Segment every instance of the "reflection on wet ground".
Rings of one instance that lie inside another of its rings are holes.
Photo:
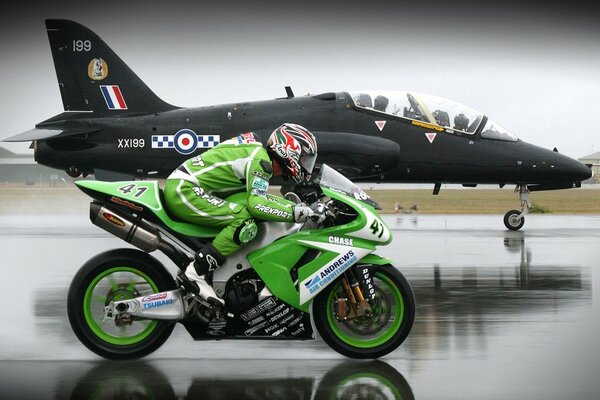
[[[600,322],[598,310],[600,217],[555,216],[530,218],[523,233],[503,231],[497,216],[406,216],[386,218],[394,233],[394,243],[377,251],[392,260],[411,282],[417,299],[417,319],[408,340],[381,363],[349,363],[319,340],[303,342],[225,341],[195,344],[183,329],[178,329],[162,348],[143,362],[134,364],[86,362],[99,359],[80,345],[71,331],[66,318],[65,297],[71,277],[85,260],[101,251],[125,244],[75,221],[68,224],[78,234],[62,235],[53,221],[46,221],[41,233],[22,225],[13,234],[8,221],[0,219],[0,248],[11,268],[2,268],[7,283],[27,277],[28,286],[10,290],[13,308],[0,310],[3,322],[0,326],[0,359],[33,361],[0,361],[1,386],[18,388],[23,376],[34,374],[52,395],[30,398],[71,398],[77,387],[87,387],[102,398],[148,398],[150,391],[162,398],[222,398],[354,398],[421,398],[593,398],[600,389],[600,348],[597,344]],[[82,360],[59,363],[33,360]],[[53,365],[59,365],[60,374],[54,373]]]
[[[128,362],[66,362],[52,363],[18,362],[5,363],[0,366],[10,365],[10,369],[4,378],[3,399],[70,399],[75,400],[96,399],[116,399],[123,400],[140,399],[181,400],[204,399],[268,400],[351,399],[371,399],[375,400],[394,399],[414,400],[411,388],[400,372],[385,362],[379,361],[360,362],[356,361],[297,361],[293,364],[276,361],[232,360],[216,364],[210,360],[194,361],[169,360],[168,362],[148,362],[144,361]],[[43,378],[34,385],[24,385],[33,375]]]

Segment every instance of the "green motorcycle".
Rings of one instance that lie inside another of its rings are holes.
[[[324,222],[309,221],[303,224],[260,221],[257,237],[235,254],[228,257],[225,264],[210,274],[209,280],[218,295],[225,300],[225,307],[216,307],[193,295],[183,272],[199,249],[217,234],[218,230],[174,220],[162,206],[162,193],[156,181],[111,182],[77,181],[77,186],[94,199],[90,206],[90,218],[93,223],[138,248],[111,250],[97,255],[84,264],[72,280],[68,296],[68,315],[71,326],[80,341],[93,352],[108,359],[135,359],[153,352],[167,340],[177,322],[182,323],[195,340],[226,339],[276,339],[299,340],[314,339],[313,325],[327,345],[340,353],[351,358],[375,358],[383,356],[397,348],[410,332],[415,317],[415,299],[410,285],[390,260],[374,254],[376,246],[390,244],[392,234],[375,209],[379,206],[352,182],[329,166],[323,165],[318,176],[310,184],[298,187],[285,197],[295,202],[318,203],[327,209]],[[174,274],[149,253],[157,250],[165,254],[179,270]],[[246,195],[242,193],[228,197],[230,201],[242,204]]]

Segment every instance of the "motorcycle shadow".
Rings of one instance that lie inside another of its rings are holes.
[[[294,364],[301,364],[300,368],[296,367],[291,369],[282,367],[281,361],[271,361],[272,366],[267,366],[266,361],[255,361],[263,364],[254,368],[255,360],[216,361],[209,363],[205,360],[196,362],[167,360],[163,365],[159,366],[144,362],[115,362],[105,361],[92,367],[76,381],[70,394],[57,392],[60,398],[81,399],[211,399],[264,400],[279,399],[294,400],[329,399],[415,399],[411,388],[400,372],[385,362],[379,361],[360,362],[349,360],[324,367],[322,363],[296,360]],[[227,368],[229,362],[234,368]],[[185,382],[178,385],[172,382]]]

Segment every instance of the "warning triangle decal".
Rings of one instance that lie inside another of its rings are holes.
[[[383,130],[385,125],[387,121],[383,120],[385,121],[375,121],[375,123],[379,130],[381,131]]]

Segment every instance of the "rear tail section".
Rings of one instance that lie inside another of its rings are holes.
[[[65,111],[92,111],[95,116],[113,116],[125,113],[156,113],[171,110],[176,108],[157,97],[142,81],[95,33],[80,24],[67,20],[46,20],[46,25],[63,103]]]

